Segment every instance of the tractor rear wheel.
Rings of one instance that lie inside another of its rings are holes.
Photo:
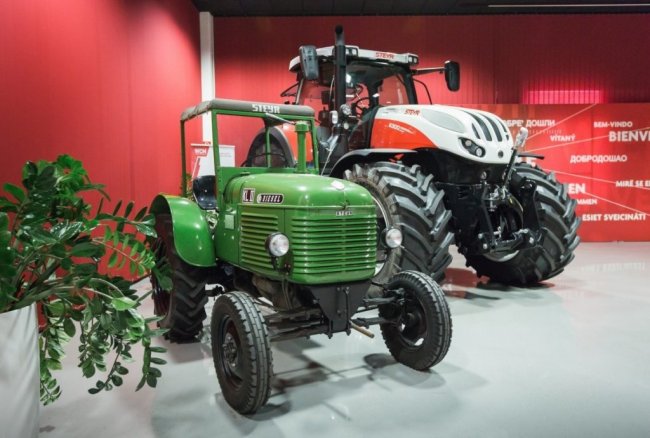
[[[397,273],[403,270],[412,270],[427,273],[436,281],[442,280],[444,273],[452,258],[448,249],[454,238],[449,227],[451,212],[446,209],[443,202],[444,192],[434,187],[432,176],[423,174],[419,165],[410,166],[389,162],[378,162],[366,164],[357,164],[344,172],[344,179],[357,183],[369,190],[376,204],[378,228],[379,233],[388,226],[397,226],[403,234],[402,247],[389,251],[379,245],[377,251],[377,262],[374,283],[385,284]],[[375,296],[381,293],[380,286],[372,286],[369,294]]]
[[[212,311],[211,328],[212,352],[216,372],[224,398],[231,407],[241,414],[254,414],[269,398],[272,373],[272,355],[269,336],[264,319],[250,296],[243,292],[233,291],[218,296]]]
[[[165,290],[156,279],[154,275],[151,276],[155,314],[164,318],[157,325],[169,330],[165,336],[170,340],[176,342],[190,342],[196,340],[203,327],[203,321],[207,316],[204,308],[207,301],[207,296],[205,290],[206,268],[194,267],[184,262],[177,253],[174,243],[172,219],[170,214],[158,214],[156,218],[156,230],[158,237],[154,243],[152,248],[156,256],[157,265],[161,268],[165,263],[169,266],[168,272],[171,278],[173,286],[171,290]]]
[[[379,315],[391,321],[380,325],[381,330],[385,343],[393,357],[399,362],[411,368],[418,370],[427,370],[441,361],[447,353],[450,345],[452,334],[452,324],[450,311],[442,289],[427,275],[413,271],[405,271],[396,275],[387,285],[387,289],[392,290],[402,289],[404,293],[404,303],[400,308],[392,304],[379,305]]]
[[[467,265],[475,269],[478,276],[487,276],[494,281],[509,285],[528,286],[553,277],[561,273],[574,257],[574,251],[580,241],[577,232],[580,222],[575,212],[577,202],[570,198],[565,185],[557,181],[554,173],[549,173],[525,163],[515,164],[516,175],[512,179],[525,177],[536,183],[536,198],[535,203],[540,223],[541,236],[535,246],[499,255],[467,255]]]

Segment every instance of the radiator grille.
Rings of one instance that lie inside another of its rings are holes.
[[[241,249],[241,260],[243,264],[254,266],[261,269],[272,269],[271,259],[265,248],[265,242],[267,237],[271,234],[278,231],[278,218],[275,216],[251,213],[243,213],[241,219]]]
[[[291,245],[293,253],[293,272],[298,275],[331,274],[374,269],[376,261],[376,219],[374,215],[334,217],[330,214],[326,216],[318,216],[306,218],[293,218],[291,222]]]

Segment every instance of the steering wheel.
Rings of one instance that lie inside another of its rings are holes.
[[[370,97],[362,97],[351,103],[352,114],[359,119],[367,112],[370,107]]]

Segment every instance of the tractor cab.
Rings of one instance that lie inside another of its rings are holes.
[[[306,80],[300,69],[298,73],[299,84],[294,95],[296,103],[309,106],[315,109],[319,125],[318,134],[319,141],[326,141],[332,134],[332,130],[337,121],[342,121],[344,130],[348,133],[349,149],[357,149],[366,147],[369,140],[366,135],[358,135],[363,132],[370,132],[369,127],[378,108],[383,106],[408,104],[417,102],[415,92],[408,68],[403,65],[386,63],[369,59],[356,59],[347,64],[345,79],[345,107],[340,112],[335,110],[333,85],[334,81],[334,65],[324,56],[319,66],[319,78],[315,80]],[[336,111],[337,115],[333,117],[332,113]]]
[[[395,53],[362,49],[356,46],[345,46],[341,29],[337,29],[336,45],[317,49],[313,46],[301,46],[300,55],[291,60],[289,69],[297,74],[297,83],[283,92],[281,97],[290,98],[285,102],[313,107],[317,115],[318,127],[318,138],[322,160],[320,164],[327,174],[330,165],[348,152],[371,147],[373,122],[380,108],[401,105],[417,105],[418,101],[415,83],[421,84],[431,102],[430,94],[425,84],[417,80],[414,76],[434,72],[444,73],[448,88],[455,92],[459,86],[459,64],[448,60],[444,67],[417,69],[419,56],[409,53]]]

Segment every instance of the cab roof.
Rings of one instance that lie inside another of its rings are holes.
[[[311,107],[300,105],[286,105],[274,103],[259,102],[224,99],[218,98],[202,102],[195,106],[188,108],[182,112],[180,119],[184,122],[197,116],[213,110],[246,112],[253,113],[258,113],[262,116],[268,113],[280,116],[284,115],[291,116],[314,117],[314,111]]]
[[[395,64],[407,65],[413,67],[419,63],[419,56],[411,53],[403,53],[399,54],[395,53],[365,49],[361,49],[357,46],[346,45],[346,50],[348,57],[355,59],[359,59],[375,61],[380,61]],[[334,49],[333,45],[328,47],[320,48],[316,49],[317,55],[320,61],[333,59]],[[300,66],[300,58],[297,56],[290,61],[289,70],[294,72],[299,70]]]

